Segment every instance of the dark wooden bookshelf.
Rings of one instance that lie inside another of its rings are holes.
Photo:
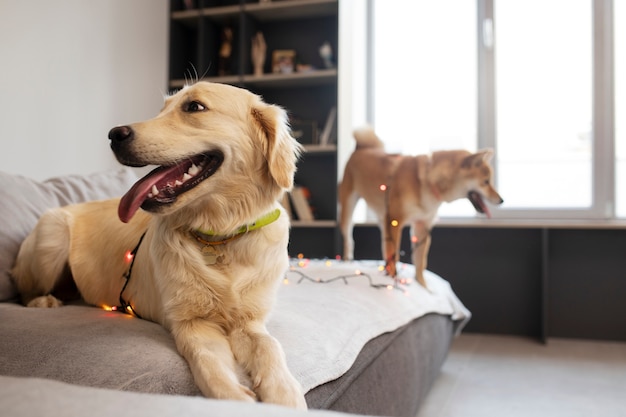
[[[267,102],[279,105],[287,110],[292,121],[314,124],[319,135],[323,131],[332,108],[337,109],[338,55],[338,0],[285,0],[264,2],[247,0],[172,0],[170,18],[169,88],[174,91],[198,79],[242,87],[262,96]],[[295,180],[298,185],[308,188],[315,217],[314,221],[293,220],[289,254],[294,256],[309,247],[316,248],[305,255],[326,257],[335,256],[337,249],[337,155],[336,136],[338,116],[329,143],[320,144],[317,137],[304,145],[305,152],[299,162]],[[296,52],[296,63],[311,66],[305,71],[295,71],[291,73],[272,73],[272,54],[273,50],[292,50]],[[263,33],[267,46],[267,54],[262,75],[254,75],[251,57],[252,38],[258,31]],[[219,52],[223,31],[227,26],[233,30],[232,52],[227,74],[219,74]],[[320,46],[327,42],[332,47],[335,66],[327,68],[319,53]]]

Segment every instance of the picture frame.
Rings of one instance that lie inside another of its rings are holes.
[[[295,72],[296,50],[274,50],[272,54],[272,72],[279,74],[289,74]]]

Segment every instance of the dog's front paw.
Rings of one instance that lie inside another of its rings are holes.
[[[394,278],[394,280],[397,275],[396,263],[395,261],[387,260],[385,266],[385,270],[386,274]]]
[[[204,394],[208,397],[212,398],[248,402],[257,402],[257,397],[255,393],[243,384],[213,384],[210,391]]]
[[[27,303],[26,307],[45,308],[52,308],[59,307],[63,305],[62,301],[51,295],[41,296],[34,299]]]
[[[432,293],[432,290],[430,289],[429,288],[424,277],[423,272],[424,271],[420,271],[416,272],[415,280],[424,288],[431,293]]]
[[[277,375],[273,377],[262,379],[260,378],[255,381],[255,390],[263,402],[271,403],[285,406],[303,410],[307,410],[307,405],[299,383],[290,375],[283,375],[283,378]]]

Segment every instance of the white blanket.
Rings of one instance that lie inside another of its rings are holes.
[[[450,316],[459,323],[457,333],[472,316],[452,290],[448,282],[430,271],[424,271],[429,291],[414,281],[415,268],[408,264],[398,264],[399,278],[412,281],[407,285],[393,286],[393,282],[382,270],[382,261],[358,261],[292,260],[292,267],[279,291],[277,303],[272,315],[274,319],[269,321],[268,330],[279,340],[287,354],[288,366],[305,391],[337,378],[349,370],[363,346],[370,340],[384,333],[393,331],[415,319],[430,313],[437,313]]]

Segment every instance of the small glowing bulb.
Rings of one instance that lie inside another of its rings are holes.
[[[337,254],[335,257],[336,260],[341,260],[342,256],[341,258],[341,255]]]
[[[131,251],[126,251],[124,258],[127,263],[131,262],[134,256]]]
[[[284,285],[288,285],[289,283],[289,281],[286,277],[283,281]]]
[[[390,290],[394,289],[393,288],[393,286],[391,285],[387,285],[387,289]]]
[[[397,227],[399,223],[398,222],[398,221],[394,219],[394,220],[391,221],[391,225],[394,227]]]
[[[126,310],[130,312],[132,312],[132,308],[130,305],[126,307]]]
[[[411,242],[413,243],[417,243],[418,241],[418,237],[414,235],[412,236],[411,237]]]
[[[297,256],[298,259],[303,259],[304,257],[303,253],[299,253]]]
[[[328,267],[332,266],[332,262],[329,260],[328,259],[325,263],[326,266]]]
[[[113,308],[106,305],[103,305],[102,308],[106,311],[112,311]]]
[[[356,271],[355,269],[355,274],[357,275],[361,275],[361,271],[357,269]]]
[[[387,190],[387,186],[385,184],[381,184],[379,187],[379,188],[381,191],[385,191]]]

